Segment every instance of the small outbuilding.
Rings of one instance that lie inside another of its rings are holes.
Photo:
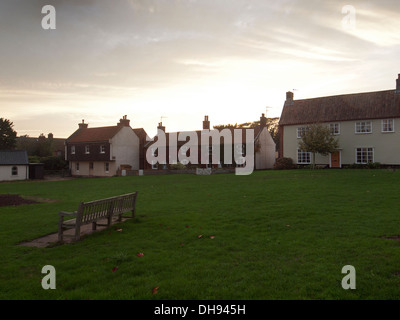
[[[42,163],[30,163],[29,166],[29,179],[44,179],[44,164]]]
[[[0,152],[0,181],[4,181],[25,180],[29,179],[29,164],[27,152],[23,150],[5,150]]]

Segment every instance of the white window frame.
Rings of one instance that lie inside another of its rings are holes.
[[[330,123],[329,126],[330,130],[332,135],[340,135],[340,123]]]
[[[18,176],[18,167],[17,166],[13,166],[11,169],[11,175],[14,176]]]
[[[72,146],[71,147],[71,154],[75,154],[75,150],[76,152],[75,147],[74,145]]]
[[[359,121],[355,122],[355,134],[371,134],[372,132],[372,121]],[[362,131],[367,129],[364,128],[368,128],[369,125],[369,131]]]
[[[355,150],[355,163],[358,164],[363,164],[374,163],[374,148],[372,147],[357,147]],[[363,152],[365,152],[367,157],[364,161],[363,156]],[[358,157],[360,151],[361,153],[361,161],[357,161],[359,160]],[[372,154],[372,159],[369,159],[370,153]],[[371,161],[368,161],[369,160]]]
[[[100,154],[104,154],[105,152],[105,148],[106,150],[105,145],[101,145],[100,148]]]
[[[91,146],[87,145],[85,147],[85,154],[90,154],[90,147]]]
[[[297,163],[300,164],[311,164],[311,156],[312,158],[311,152],[302,151],[301,149],[297,149]],[[306,154],[306,159],[308,159],[308,161],[303,161],[304,159],[303,154]],[[299,155],[302,154],[302,155],[300,158]]]
[[[394,127],[394,119],[382,119],[381,124],[381,132],[384,133],[391,133],[395,132]],[[387,129],[387,127],[390,122],[390,124],[391,130],[385,130],[385,125]]]
[[[303,135],[307,132],[308,128],[309,127],[297,127],[297,138],[300,139],[301,139]]]
[[[105,173],[109,173],[110,167],[110,166],[109,162],[105,162],[104,166],[105,165],[104,167]]]
[[[75,168],[76,172],[80,173],[79,172],[80,166],[79,162],[76,162],[75,164]]]

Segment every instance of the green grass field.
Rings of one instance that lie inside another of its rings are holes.
[[[52,199],[58,201],[11,207],[0,207],[0,299],[170,299],[370,299],[400,299],[400,242],[382,237],[400,235],[400,173],[383,170],[294,170],[254,172],[251,176],[220,175],[206,176],[182,175],[100,178],[56,181],[0,183],[0,194],[9,193]],[[126,193],[139,190],[136,218],[118,225],[122,232],[116,231],[116,227],[87,236],[80,242],[47,248],[35,248],[19,246],[20,242],[33,239],[57,231],[58,211],[75,211],[78,203]],[[44,265],[53,265],[56,270],[56,290],[44,290],[40,283],[45,275],[40,272]],[[341,285],[344,275],[341,271],[346,264],[356,268],[356,290],[344,290]],[[159,287],[156,293],[151,292],[155,287]]]

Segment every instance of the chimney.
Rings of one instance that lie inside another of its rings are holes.
[[[266,119],[264,112],[260,118],[260,128],[263,128],[267,126],[267,117]]]
[[[286,94],[286,98],[285,105],[292,105],[293,103],[294,96],[293,92],[288,91]]]
[[[210,129],[210,121],[208,119],[208,115],[206,115],[203,122],[203,128],[204,130],[209,129]]]
[[[89,125],[84,123],[84,119],[82,119],[82,123],[77,124],[79,125],[79,129],[86,129],[88,126]]]
[[[165,126],[162,125],[162,123],[161,121],[158,125],[157,129],[159,129],[165,132]]]
[[[120,126],[125,126],[129,127],[130,125],[130,121],[131,120],[127,119],[127,115],[124,115],[120,121],[117,125]]]
[[[400,93],[400,74],[398,74],[398,79],[396,79],[396,93]]]
[[[51,140],[53,139],[53,134],[51,133],[48,134],[48,139]]]

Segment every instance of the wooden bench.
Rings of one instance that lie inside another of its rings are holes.
[[[123,213],[132,212],[131,216],[127,218],[132,218],[135,216],[137,192],[127,194],[88,202],[81,202],[78,207],[78,210],[74,212],[67,212],[63,211],[59,212],[58,237],[59,242],[63,242],[63,230],[75,228],[75,233],[74,240],[80,240],[80,229],[82,225],[92,224],[92,230],[96,230],[97,225],[102,226],[111,226],[113,218],[114,217],[118,216],[118,221],[121,222]],[[107,219],[107,224],[99,224],[97,221]],[[74,219],[64,220],[65,217],[75,217]]]

